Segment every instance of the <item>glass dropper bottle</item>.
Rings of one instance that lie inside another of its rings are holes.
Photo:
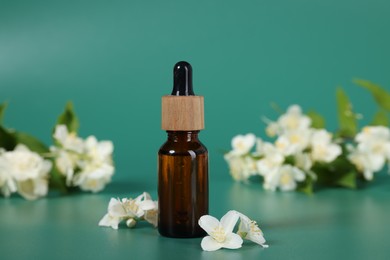
[[[174,85],[171,95],[162,97],[162,129],[167,131],[168,137],[167,141],[161,147],[158,154],[158,192],[159,200],[158,229],[160,234],[167,237],[188,238],[204,236],[204,231],[198,226],[198,221],[201,216],[208,214],[208,151],[198,138],[199,131],[204,129],[204,102],[202,96],[196,96],[193,91],[192,84],[192,67],[188,62],[180,61],[174,67]]]

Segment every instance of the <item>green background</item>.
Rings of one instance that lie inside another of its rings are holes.
[[[38,0],[34,1],[0,0],[0,102],[7,101],[9,105],[5,120],[5,125],[33,134],[50,145],[52,126],[68,100],[72,100],[81,123],[80,135],[84,137],[92,134],[101,139],[111,139],[115,145],[115,161],[117,169],[113,182],[103,194],[97,195],[42,200],[32,203],[16,198],[1,201],[8,213],[7,232],[12,233],[12,223],[18,223],[14,215],[29,209],[34,212],[43,207],[44,212],[41,217],[53,225],[35,229],[44,234],[46,229],[62,229],[51,213],[53,204],[60,203],[59,211],[68,207],[65,213],[77,219],[78,215],[71,215],[73,202],[79,211],[94,210],[80,219],[95,224],[103,213],[110,196],[135,195],[145,190],[155,195],[156,187],[156,158],[158,150],[167,137],[160,127],[160,108],[161,96],[170,93],[172,86],[172,67],[179,60],[187,60],[193,65],[195,94],[205,95],[206,128],[199,136],[210,152],[210,173],[212,193],[211,212],[219,217],[230,208],[238,205],[227,203],[229,190],[237,188],[236,196],[246,192],[246,187],[233,185],[221,153],[229,148],[231,139],[235,134],[253,132],[259,136],[265,136],[261,116],[273,118],[277,116],[269,104],[275,101],[282,109],[293,103],[300,104],[305,110],[314,109],[326,116],[328,130],[335,130],[337,126],[336,117],[335,88],[342,84],[353,102],[356,111],[365,115],[360,125],[366,124],[377,108],[367,92],[351,83],[354,77],[369,79],[390,90],[390,2],[383,0],[324,0],[198,1],[76,1]],[[271,194],[254,191],[255,186],[250,186],[254,195],[259,194],[276,203],[292,197],[292,203],[302,203],[302,209],[312,207],[304,195]],[[131,235],[122,230],[116,236],[114,231],[95,229],[94,239],[105,236],[117,243]],[[349,191],[329,191],[329,196],[368,196]],[[273,245],[284,245],[290,238],[274,235]],[[295,251],[291,248],[275,250],[270,247],[270,253],[284,252],[286,256]],[[21,217],[27,235],[34,224]],[[328,198],[325,192],[310,199],[311,203],[322,203],[318,197]],[[373,203],[377,206],[373,216],[383,209],[389,214],[388,206]],[[221,255],[225,258],[241,257],[240,250],[228,255]],[[384,192],[389,199],[388,185],[374,188]],[[16,257],[18,252],[10,245],[8,255]],[[297,231],[297,237],[308,236],[312,234]],[[197,240],[191,247],[196,253],[199,248]],[[308,255],[297,253],[293,258],[301,259]],[[254,216],[263,219],[261,209]],[[267,220],[280,214],[275,208],[275,215],[271,214]],[[249,203],[240,210],[251,210]],[[293,226],[298,229],[302,223],[298,221]],[[334,234],[330,235],[324,241],[331,241]],[[128,254],[133,250],[129,241]],[[36,247],[41,252],[48,247]],[[265,232],[273,234],[270,226]],[[150,240],[160,239],[150,235]],[[257,249],[250,254],[257,256]],[[183,247],[186,242],[179,240]]]

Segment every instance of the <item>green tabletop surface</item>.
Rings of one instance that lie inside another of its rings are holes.
[[[119,197],[134,196],[146,190],[156,197],[154,182],[114,182],[101,194],[77,194],[63,197],[54,195],[47,198],[32,202],[16,197],[8,199],[0,199],[0,245],[1,259],[225,259],[389,259],[390,228],[388,224],[390,213],[390,177],[382,173],[374,183],[359,190],[332,189],[322,190],[311,196],[295,192],[268,192],[263,190],[259,183],[241,184],[228,179],[211,179],[210,188],[210,214],[219,218],[231,208],[240,211],[257,220],[265,235],[270,248],[264,249],[253,243],[245,242],[240,250],[223,249],[213,252],[202,251],[200,244],[201,238],[193,239],[176,239],[161,237],[156,229],[148,224],[140,224],[133,230],[121,225],[118,230],[98,226],[98,221],[105,213],[110,197]]]

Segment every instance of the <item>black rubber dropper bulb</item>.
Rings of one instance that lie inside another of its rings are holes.
[[[175,64],[173,72],[174,76],[174,82],[173,89],[171,95],[180,96],[190,96],[195,95],[193,91],[192,80],[192,69],[191,65],[187,62],[183,61],[181,61]]]

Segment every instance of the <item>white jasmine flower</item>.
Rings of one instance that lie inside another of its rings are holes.
[[[79,160],[79,156],[78,154],[69,152],[64,149],[58,149],[54,147],[51,147],[51,151],[55,153],[56,155],[55,160],[55,164],[60,173],[64,175],[66,178],[66,182],[67,186],[71,186],[76,166],[77,168],[77,163]]]
[[[0,150],[0,187],[2,194],[6,197],[8,197],[13,193],[17,191],[17,188],[16,183],[9,172],[8,171],[8,163],[6,159],[2,154],[6,151]]]
[[[266,143],[260,138],[256,138],[256,145],[255,152],[252,154],[255,156],[262,156],[263,154],[263,145]]]
[[[260,175],[265,176],[269,174],[273,171],[278,169],[281,166],[285,159],[282,153],[274,146],[270,143],[263,143],[262,147],[262,151],[261,151],[264,156],[263,158],[257,161],[257,169]]]
[[[114,149],[113,144],[111,141],[102,141],[98,142],[95,136],[90,136],[86,139],[85,144],[85,146],[86,154],[90,157],[92,161],[97,162],[95,161],[99,162],[112,163],[112,159],[111,157]]]
[[[294,159],[295,157],[295,166],[306,171],[309,171],[311,168],[313,164],[313,163],[309,154],[307,153],[296,153]]]
[[[144,192],[144,193],[140,195],[135,199],[131,199],[124,198],[121,200],[112,198],[109,204],[108,209],[108,213],[112,216],[122,217],[127,218],[133,218],[137,217],[138,218],[143,217],[146,210],[151,210],[155,208],[155,203],[151,200],[146,198],[150,197],[149,193]]]
[[[245,215],[239,212],[238,213],[240,217],[240,221],[239,228],[237,234],[243,238],[244,239],[250,240],[260,245],[265,248],[269,247],[265,243],[266,241],[264,237],[263,233],[256,222],[250,219]]]
[[[112,164],[112,158],[113,146],[112,142],[108,141],[104,141],[98,142],[94,136],[91,136],[86,139],[85,144],[85,150],[84,155],[85,159],[78,162],[81,171],[74,177],[73,181],[74,185],[79,186],[83,190],[95,192],[101,191],[105,186],[105,185],[111,181],[111,178],[114,173],[114,167]]]
[[[81,190],[87,191],[98,192],[104,189],[106,185],[111,181],[111,178],[114,173],[114,167],[109,164],[100,164],[95,165],[92,163],[84,166],[81,172],[76,175],[73,179],[74,186],[79,186]]]
[[[275,143],[275,145],[283,154],[287,156],[295,154],[301,152],[308,147],[310,141],[311,131],[308,129],[301,129],[303,130],[295,131],[289,131],[284,133],[283,135],[279,136]]]
[[[284,165],[280,170],[280,174],[279,187],[282,191],[286,191],[295,190],[297,186],[297,182],[299,182],[304,181],[306,177],[304,172],[298,168],[290,165]]]
[[[277,122],[282,130],[285,132],[300,130],[305,130],[309,128],[311,124],[311,119],[307,116],[303,114],[302,115],[302,110],[300,106],[296,105],[291,105],[287,110],[286,114],[284,114],[280,116]]]
[[[57,125],[53,136],[56,141],[59,142],[64,149],[77,152],[78,153],[82,153],[84,147],[83,140],[77,136],[77,134],[73,132],[69,133],[67,127],[64,125]]]
[[[238,155],[243,155],[247,154],[251,150],[255,143],[256,139],[255,135],[250,133],[249,134],[243,135],[239,135],[235,136],[232,140],[232,144],[233,150],[232,152]]]
[[[325,162],[327,163],[331,162],[339,156],[342,152],[342,150],[340,146],[336,144],[331,142],[332,136],[331,134],[324,129],[320,129],[322,130],[315,130],[313,133],[311,143],[311,149],[312,147],[311,153],[312,159],[315,161]]]
[[[55,156],[55,161],[57,169],[66,177],[66,182],[67,186],[79,186],[81,190],[96,192],[100,191],[110,182],[115,169],[112,161],[113,145],[111,141],[102,141],[98,142],[94,136],[90,136],[84,141],[73,133],[69,133],[65,125],[57,125],[54,137],[62,147],[51,147],[51,150]]]
[[[275,191],[278,188],[283,191],[288,191],[295,190],[297,186],[297,182],[303,181],[306,177],[304,172],[298,168],[294,166],[286,164],[274,169],[266,175],[264,177],[264,181],[263,185],[264,189]]]
[[[111,198],[108,206],[107,213],[99,222],[99,226],[103,226],[110,227],[117,229],[120,222],[125,220],[127,226],[131,228],[135,226],[138,220],[145,219],[156,227],[157,225],[157,202],[152,200],[150,195],[146,192],[144,192],[135,199],[131,199],[124,198],[120,200],[120,199]]]
[[[47,194],[48,188],[48,175],[52,166],[51,161],[45,160],[36,153],[29,150],[25,145],[18,144],[13,151],[3,152],[1,156],[0,163],[0,182],[5,183],[5,187],[2,188],[4,195],[8,196],[13,192],[18,191],[24,198],[32,200]]]
[[[231,151],[231,152],[228,153],[224,155],[224,158],[228,164],[230,172],[232,176],[235,180],[246,180],[251,176],[257,174],[256,163],[256,161],[250,156],[240,156],[235,153]]]
[[[37,198],[46,196],[48,192],[48,182],[47,177],[43,177],[45,178],[28,179],[30,180],[21,181],[17,182],[17,186],[18,192],[21,195],[25,198],[31,200],[37,199]]]
[[[363,128],[361,132],[356,135],[355,140],[359,143],[370,143],[385,142],[389,142],[390,140],[390,130],[388,127],[382,126],[367,126]]]
[[[203,228],[207,232],[209,236],[203,237],[201,244],[202,249],[206,251],[214,251],[223,248],[236,249],[241,247],[243,242],[242,238],[238,235],[232,232],[239,218],[239,214],[235,211],[228,211],[221,219],[221,221],[219,221],[214,217],[207,215],[202,216],[199,220],[199,226]]]
[[[379,155],[374,154],[367,151],[362,150],[353,148],[349,148],[350,152],[348,158],[356,167],[360,172],[362,172],[365,179],[370,181],[373,180],[374,174],[374,173],[379,171],[383,168],[385,161],[384,157]]]
[[[380,170],[382,167],[383,162],[376,163],[372,163],[371,160],[370,155],[362,153],[357,150],[353,149],[353,151],[351,148],[348,158],[356,167],[358,171],[362,172],[365,179],[370,181],[373,180],[374,172]]]
[[[355,140],[357,143],[357,147],[353,147],[349,146],[348,148],[350,152],[348,158],[357,168],[362,173],[366,180],[372,180],[374,173],[381,170],[385,164],[386,160],[389,160],[390,150],[390,129],[382,126],[373,126],[371,127],[364,127],[362,131],[356,135]]]
[[[280,133],[280,125],[278,123],[274,122],[269,122],[266,128],[266,134],[270,137],[274,137]]]
[[[357,134],[355,139],[358,144],[358,148],[360,151],[369,153],[379,157],[383,157],[383,160],[390,159],[390,129],[386,127],[382,126],[374,126],[370,127],[364,127],[361,132]]]

